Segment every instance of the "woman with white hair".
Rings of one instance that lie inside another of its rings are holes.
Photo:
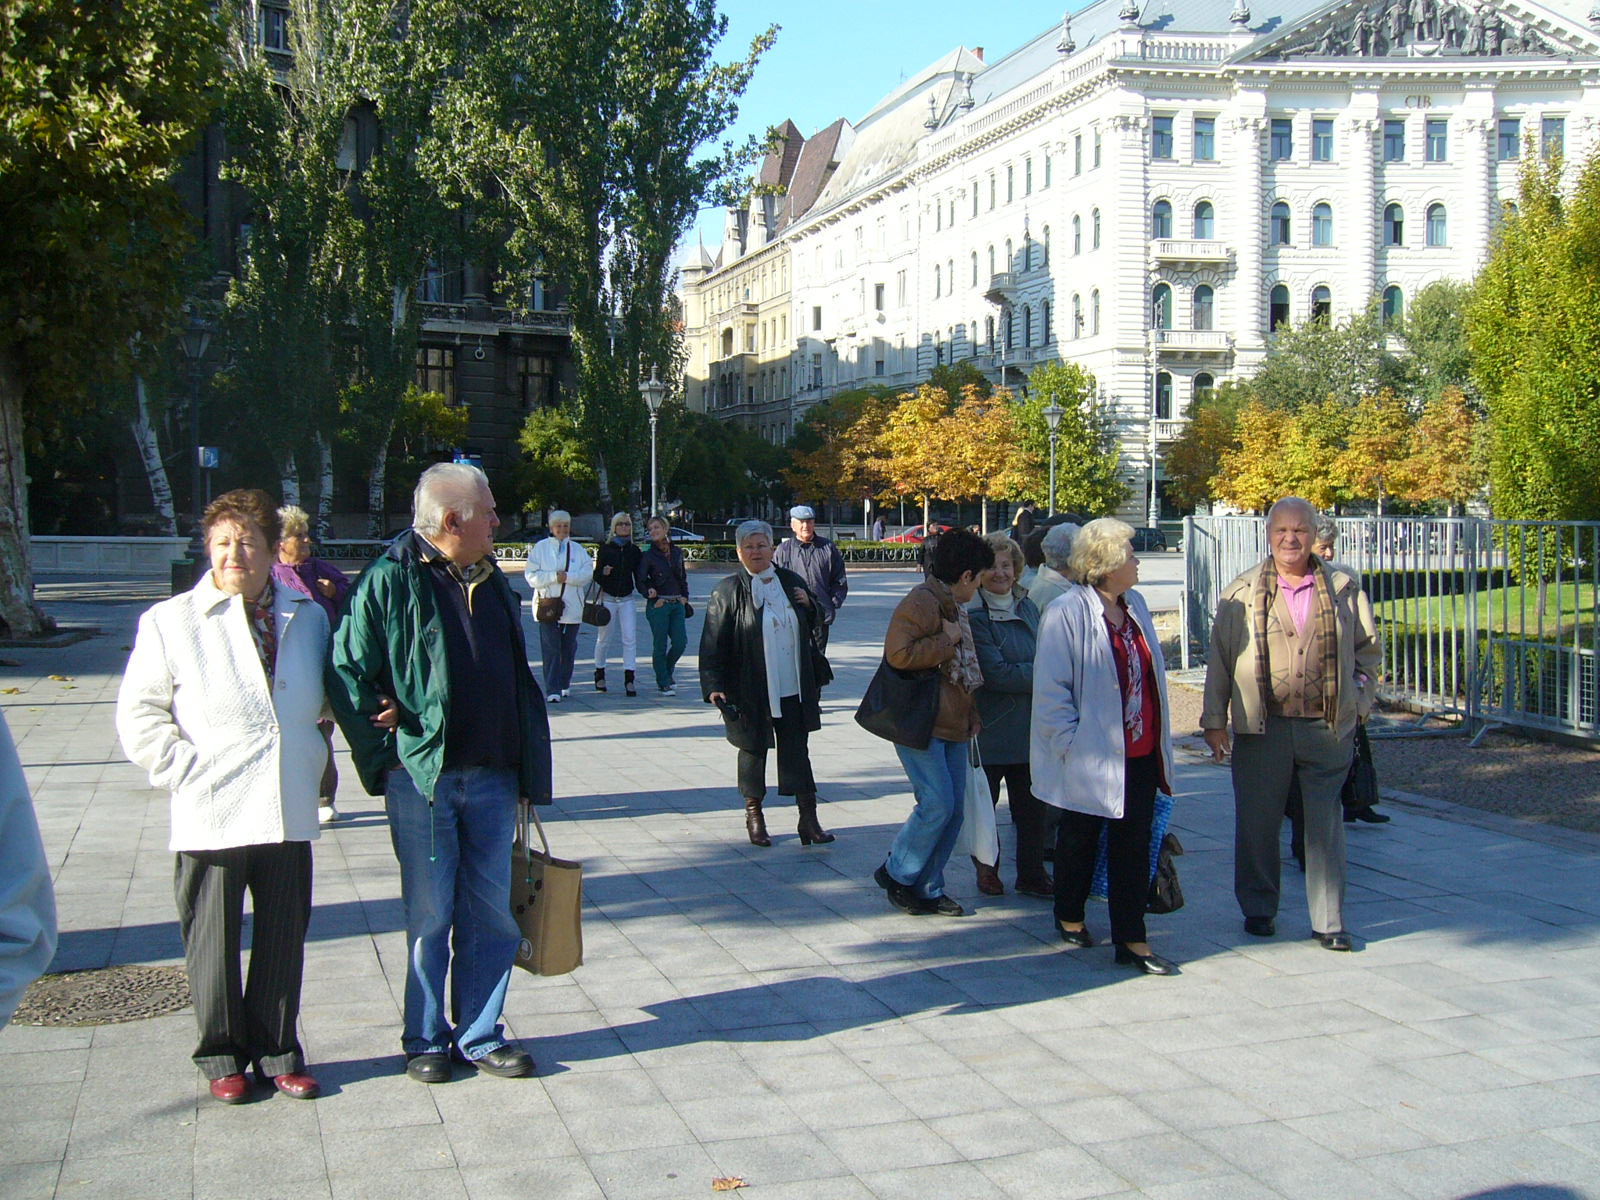
[[[736,549],[742,569],[719,582],[709,600],[699,653],[702,695],[722,713],[727,740],[738,749],[737,781],[745,806],[747,835],[753,846],[771,846],[764,819],[765,771],[768,748],[777,747],[778,795],[794,795],[799,813],[798,832],[802,845],[825,844],[836,840],[818,822],[816,787],[808,751],[808,734],[820,727],[820,687],[827,682],[825,661],[813,641],[824,617],[819,604],[798,574],[773,565],[773,530],[765,521],[749,520],[736,527]]]
[[[1073,581],[1069,565],[1075,539],[1081,527],[1071,523],[1063,523],[1050,527],[1043,535],[1040,548],[1044,562],[1028,585],[1028,594],[1042,615],[1053,600],[1063,593]]]
[[[1133,528],[1112,517],[1087,523],[1075,539],[1068,570],[1083,582],[1070,586],[1042,617],[1035,666],[1030,758],[1035,795],[1062,810],[1056,840],[1055,917],[1062,941],[1079,948],[1095,944],[1084,920],[1101,832],[1107,833],[1110,923],[1117,961],[1153,975],[1176,975],[1178,967],[1149,950],[1144,919],[1151,880],[1150,847],[1157,790],[1170,794],[1174,774],[1164,660],[1148,607],[1134,587],[1138,580],[1138,563],[1131,546]]]
[[[533,606],[540,634],[544,692],[548,704],[556,704],[569,697],[582,611],[584,590],[593,578],[593,564],[586,549],[571,538],[571,516],[567,511],[557,509],[548,514],[550,536],[536,544],[529,554],[524,578],[534,590]]]

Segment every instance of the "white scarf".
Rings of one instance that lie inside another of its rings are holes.
[[[783,695],[800,695],[799,631],[796,615],[776,576],[776,569],[769,567],[765,572],[750,575],[752,600],[758,612],[762,638],[770,712],[775,717],[781,714]]]

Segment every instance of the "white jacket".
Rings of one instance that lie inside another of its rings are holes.
[[[253,639],[244,598],[219,591],[208,570],[191,591],[157,604],[143,614],[117,699],[116,723],[122,746],[131,760],[148,771],[151,785],[172,792],[170,849],[192,851],[318,839],[318,791],[328,752],[316,722],[325,709],[323,675],[330,635],[326,614],[313,599],[278,582],[274,586],[274,615],[278,643],[275,678],[271,692]]]
[[[1121,687],[1100,596],[1086,585],[1072,584],[1050,605],[1041,618],[1034,665],[1030,755],[1033,794],[1058,808],[1115,818],[1123,816],[1126,751]],[[1136,590],[1125,593],[1130,614],[1138,622],[1152,657],[1160,724],[1159,748],[1164,778],[1170,786],[1174,773],[1170,731],[1171,711],[1168,699],[1164,660],[1148,607]]]
[[[550,537],[536,543],[529,553],[525,570],[525,579],[535,593],[533,605],[536,611],[539,599],[561,596],[565,602],[561,624],[575,624],[581,620],[584,590],[592,580],[594,567],[586,548],[570,537],[562,540]],[[556,574],[566,569],[567,579],[565,587],[556,582]],[[571,551],[569,565],[567,549]]]

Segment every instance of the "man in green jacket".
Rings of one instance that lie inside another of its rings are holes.
[[[415,489],[413,528],[396,539],[356,582],[333,644],[327,692],[368,794],[384,796],[400,873],[410,962],[405,990],[403,1043],[409,1076],[425,1084],[449,1081],[452,1050],[485,1073],[509,1077],[529,1075],[534,1065],[530,1055],[506,1041],[500,1018],[520,933],[509,906],[511,853],[518,801],[544,804],[551,800],[551,754],[545,703],[528,668],[520,605],[493,557],[493,531],[499,524],[487,479],[477,467],[452,463],[428,467]],[[445,1009],[447,973],[453,975],[449,1020]]]

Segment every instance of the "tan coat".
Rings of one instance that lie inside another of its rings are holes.
[[[1230,716],[1235,734],[1264,734],[1266,722],[1256,670],[1253,623],[1251,615],[1252,591],[1261,567],[1257,564],[1240,575],[1227,586],[1218,603],[1208,659],[1201,727],[1206,730],[1227,728]],[[1332,728],[1339,737],[1352,736],[1357,722],[1369,714],[1382,658],[1370,603],[1354,574],[1333,564],[1322,564],[1317,568],[1324,572],[1332,591],[1337,629],[1338,711]]]
[[[892,667],[902,670],[939,668],[955,657],[957,644],[944,627],[944,622],[958,623],[957,607],[948,586],[931,580],[918,585],[905,596],[895,610],[886,635],[884,656]],[[933,731],[933,736],[950,741],[966,741],[976,733],[978,723],[974,696],[941,672],[939,706]]]

